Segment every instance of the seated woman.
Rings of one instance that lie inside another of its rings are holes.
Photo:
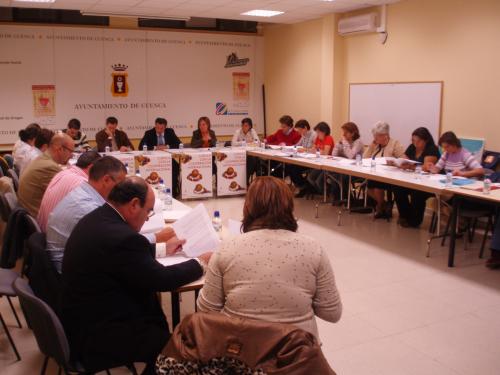
[[[329,125],[325,122],[320,122],[315,126],[314,130],[316,133],[316,137],[313,146],[305,151],[313,153],[319,150],[321,155],[331,155],[334,145],[334,138],[330,135],[331,131]],[[316,169],[312,169],[308,171],[307,179],[307,183],[296,196],[299,198],[304,196],[308,193],[321,193],[323,190],[324,175],[322,170]]]
[[[232,146],[240,145],[243,141],[248,144],[254,143],[258,143],[260,141],[257,132],[253,128],[253,123],[251,118],[244,118],[241,122],[241,128],[237,129],[234,134],[232,140]]]
[[[198,129],[194,131],[192,136],[191,143],[191,148],[207,148],[216,146],[217,140],[215,133],[211,128],[210,118],[204,116],[198,119]]]
[[[359,129],[355,123],[351,122],[347,122],[340,127],[343,133],[342,139],[335,145],[332,154],[335,157],[340,157],[350,159],[355,159],[357,155],[362,155],[363,153],[364,146],[360,138]],[[340,197],[340,185],[342,182],[344,191],[348,191],[348,178],[342,178],[342,175],[334,172],[327,172],[327,181],[332,182],[332,195]]]
[[[400,142],[391,138],[390,137],[390,125],[384,122],[377,122],[372,129],[373,141],[363,155],[364,158],[369,158],[373,159],[381,157],[391,157],[398,158],[405,157],[404,149]],[[385,192],[390,186],[390,185],[374,181],[368,181],[368,194],[376,201],[376,208],[375,219],[384,218],[389,219],[392,215],[392,205],[386,204],[385,197]]]
[[[218,250],[212,257],[209,263],[204,286],[197,301],[198,309],[203,312],[216,311],[230,316],[292,324],[319,337],[315,315],[324,320],[336,323],[341,317],[342,306],[333,273],[327,253],[317,241],[309,237],[296,233],[298,225],[293,213],[294,205],[292,193],[286,184],[280,179],[265,176],[257,178],[250,186],[246,198],[243,211],[242,234],[222,243]]]
[[[13,158],[14,165],[19,173],[28,163],[32,159],[28,159],[28,155],[30,155],[35,147],[35,140],[41,129],[39,125],[35,123],[32,123],[25,128],[19,131],[19,139],[14,145],[12,154]]]
[[[467,178],[478,177],[482,177],[484,174],[484,170],[479,162],[467,149],[463,148],[460,141],[453,132],[449,131],[442,134],[439,140],[439,144],[442,148],[444,152],[439,160],[436,164],[429,162],[426,166],[430,171],[432,173],[439,173],[442,171],[451,171],[454,176],[469,177]]]
[[[399,213],[399,224],[404,227],[419,227],[422,222],[424,216],[426,205],[426,200],[433,195],[422,191],[414,190],[398,186],[394,186],[393,191],[396,203]],[[422,169],[427,172],[429,171],[429,166],[434,164],[440,159],[440,154],[432,136],[427,128],[421,127],[415,130],[412,134],[412,143],[405,152],[406,157],[410,160],[417,161],[423,165]],[[416,164],[410,163],[403,163],[400,168],[407,169],[415,169]]]

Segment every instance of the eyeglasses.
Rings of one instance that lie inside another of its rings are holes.
[[[61,145],[63,149],[64,149],[69,152],[72,153],[74,152],[74,149],[71,149],[65,146],[66,145]]]
[[[149,210],[151,211],[149,212],[147,217],[148,219],[154,216],[155,214],[154,209],[151,209],[153,210]]]

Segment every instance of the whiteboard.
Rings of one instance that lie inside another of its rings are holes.
[[[386,83],[350,84],[349,119],[358,125],[363,143],[370,144],[373,139],[371,130],[376,122],[381,121],[387,122],[390,126],[390,137],[398,140],[405,146],[411,144],[411,134],[417,128],[422,126],[428,128],[437,144],[440,131],[442,88],[442,82],[420,82],[418,83]]]

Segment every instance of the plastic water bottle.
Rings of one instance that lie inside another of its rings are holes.
[[[184,147],[183,143],[180,143],[179,145],[179,149],[183,149]]]
[[[490,194],[491,188],[491,181],[489,177],[490,176],[488,176],[484,178],[483,185],[483,193],[486,194]]]
[[[446,181],[445,186],[448,187],[452,187],[453,183],[453,178],[451,170],[447,170],[446,173]]]
[[[320,158],[321,155],[319,147],[317,148],[316,149],[316,158]]]
[[[241,143],[241,147],[246,148],[246,140],[243,140]]]
[[[214,213],[213,217],[212,222],[214,229],[216,232],[220,232],[222,228],[222,223],[220,215],[220,212],[216,210]]]
[[[158,198],[163,204],[165,201],[165,195],[166,189],[163,178],[162,180],[161,178],[160,181],[157,187],[158,194]]]
[[[173,206],[171,190],[170,188],[165,188],[164,193],[164,209],[167,210],[172,210],[172,204]]]
[[[357,153],[359,154],[356,154],[356,166],[361,166],[362,164],[362,158],[361,154]]]
[[[370,167],[371,171],[375,171],[376,169],[376,162],[375,158],[372,158],[370,163]]]
[[[262,144],[262,148],[265,150],[267,147],[267,140],[265,139],[263,139]]]
[[[420,179],[421,178],[422,170],[422,166],[420,165],[416,165],[415,170],[416,175],[416,179]]]
[[[293,147],[293,151],[292,155],[293,157],[297,157],[297,152],[298,154],[297,147],[295,144]]]
[[[127,176],[133,176],[135,175],[135,171],[133,167],[129,166],[129,164],[128,163],[124,163],[125,168],[127,172]]]
[[[143,145],[143,153],[147,153],[148,151],[148,146],[147,145]]]
[[[110,153],[111,149],[109,146],[105,146],[105,153]]]

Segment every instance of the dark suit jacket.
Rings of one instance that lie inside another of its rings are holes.
[[[153,150],[155,146],[157,146],[158,139],[157,138],[156,130],[153,128],[145,132],[143,137],[140,142],[139,149],[142,150],[143,146],[147,144],[148,150]],[[180,139],[176,135],[174,130],[170,128],[166,128],[164,134],[165,144],[169,146],[170,149],[175,149],[179,148],[179,144],[181,143]]]
[[[203,142],[201,133],[199,130],[195,130],[193,133],[191,141],[191,147],[194,148],[202,148],[203,146]],[[209,130],[209,132],[211,139],[209,143],[209,147],[215,147],[217,142],[217,139],[214,131],[213,130]]]
[[[173,290],[202,276],[202,268],[195,259],[177,265],[166,267],[156,261],[150,251],[150,244],[146,238],[132,229],[110,205],[104,204],[81,219],[72,232],[67,242],[62,267],[63,296],[62,301],[62,320],[72,348],[78,357],[85,358],[87,363],[92,362],[92,358],[85,357],[91,343],[100,343],[100,335],[104,335],[109,342],[110,327],[119,327],[115,346],[119,354],[120,346],[129,345],[135,340],[123,340],[117,337],[135,337],[141,330],[137,325],[137,321],[144,321],[145,329],[150,327],[149,322],[154,322],[165,330],[168,326],[159,303],[156,292]]]
[[[104,129],[96,133],[97,152],[104,152],[106,146],[111,147],[111,143],[108,138],[108,134],[104,131],[106,130]],[[123,146],[128,147],[133,150],[134,148],[127,135],[124,131],[116,129],[115,134],[115,138],[117,145],[118,149]]]

